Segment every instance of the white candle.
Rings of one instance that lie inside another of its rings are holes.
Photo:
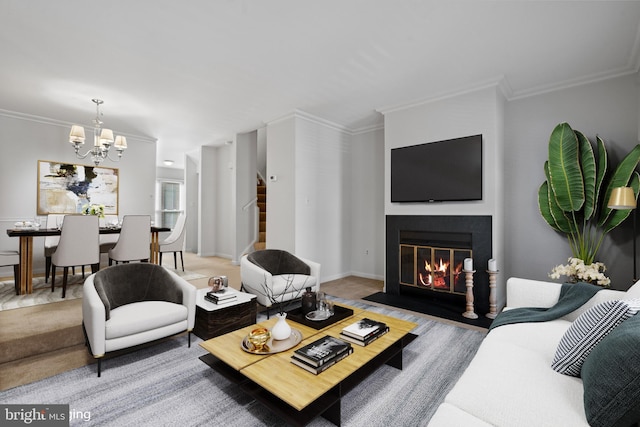
[[[489,259],[488,264],[488,270],[491,271],[497,271],[497,264],[495,259]]]
[[[467,271],[472,271],[473,269],[473,259],[471,258],[465,258],[464,261],[464,270]]]

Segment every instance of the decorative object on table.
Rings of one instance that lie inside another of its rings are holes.
[[[248,353],[259,355],[275,354],[286,351],[298,345],[302,340],[302,333],[298,330],[294,328],[291,333],[288,339],[282,340],[274,340],[272,335],[267,342],[265,347],[261,350],[252,350],[252,346],[249,340],[249,335],[245,336],[241,343],[241,349]]]
[[[105,101],[93,98],[92,102],[96,104],[96,116],[93,120],[94,131],[93,146],[84,154],[79,153],[80,146],[85,144],[85,136],[84,127],[77,125],[73,125],[69,135],[69,142],[73,145],[77,159],[83,159],[90,156],[96,167],[103,161],[107,159],[118,163],[127,147],[126,137],[117,135],[114,139],[113,130],[102,127],[103,123],[101,120],[102,114],[100,107]],[[118,157],[114,159],[109,155],[112,143]]]
[[[609,209],[620,210],[631,209],[634,211],[632,220],[633,228],[633,276],[632,283],[634,283],[638,280],[637,267],[637,247],[636,243],[637,233],[637,209],[636,211],[638,192],[634,192],[633,188],[629,187],[616,187],[612,192],[608,204]]]
[[[211,289],[212,292],[217,292],[222,291],[228,286],[228,282],[222,279],[227,277],[223,276],[213,276],[215,277],[210,277],[208,281],[208,285]]]
[[[384,335],[389,331],[389,327],[385,323],[376,321],[368,318],[364,318],[343,328],[340,334],[341,338],[361,346],[365,346],[376,340],[380,337]]]
[[[495,259],[490,259],[488,262],[488,267],[487,272],[489,276],[489,286],[490,290],[489,299],[489,313],[485,314],[487,318],[494,319],[497,315],[497,308],[496,285],[496,279],[498,271],[497,268],[497,264]]]
[[[302,324],[316,330],[319,330],[331,325],[339,322],[349,317],[353,316],[353,310],[349,308],[336,305],[334,305],[334,314],[325,320],[309,320],[304,313],[302,315],[302,309],[299,307],[287,311],[287,318],[297,323]]]
[[[283,312],[284,305],[289,301],[300,298],[301,294],[305,288],[310,287],[315,291],[319,291],[320,264],[301,258],[282,250],[271,249],[257,251],[241,257],[240,268],[242,290],[257,296],[257,302],[267,308],[267,318],[270,314],[270,308],[274,306],[278,307],[280,312]]]
[[[463,263],[463,271],[465,275],[466,295],[465,293],[466,301],[466,311],[462,315],[463,317],[471,319],[477,319],[478,317],[474,310],[474,301],[473,288],[474,284],[473,279],[473,274],[476,272],[473,268],[473,258],[466,258]]]
[[[252,330],[248,335],[247,339],[251,345],[250,350],[254,352],[264,352],[269,351],[269,346],[268,348],[267,343],[271,337],[271,332],[267,328],[261,327]]]
[[[305,315],[311,312],[316,310],[316,306],[317,302],[316,298],[316,294],[311,287],[307,287],[305,292],[302,296],[301,306],[303,315]]]
[[[105,216],[104,212],[105,208],[105,206],[101,204],[85,204],[82,208],[82,214],[85,215],[94,215],[99,217],[100,218],[104,218]]]
[[[327,310],[315,310],[311,312],[310,312],[305,315],[305,318],[312,321],[321,321],[329,319],[331,317],[332,313]]]
[[[350,343],[338,338],[327,335],[294,351],[291,358],[291,362],[317,375],[354,352]]]
[[[595,261],[604,236],[629,216],[630,210],[613,210],[607,205],[614,188],[624,186],[632,187],[636,198],[640,187],[640,175],[634,171],[640,160],[640,144],[637,145],[623,158],[611,175],[607,170],[608,157],[604,142],[600,137],[596,136],[597,159],[591,143],[581,132],[574,130],[565,122],[554,127],[548,143],[548,159],[544,165],[546,180],[538,189],[538,198],[539,210],[543,218],[554,230],[567,236],[573,257],[581,259],[588,265]]]
[[[595,262],[588,265],[581,259],[572,257],[568,258],[568,259],[568,264],[555,266],[549,275],[550,278],[554,279],[558,279],[562,276],[568,276],[570,283],[584,282],[605,287],[609,287],[610,283],[610,279],[604,274],[606,267],[602,262]]]
[[[218,305],[232,302],[237,300],[237,293],[233,291],[228,290],[228,288],[221,288],[217,291],[210,291],[205,294],[204,299]]]
[[[288,339],[291,334],[292,330],[290,326],[286,321],[287,313],[283,312],[276,314],[277,320],[276,324],[272,327],[271,332],[274,340],[283,340]]]
[[[38,164],[37,215],[60,214],[72,214],[81,213],[83,206],[94,204],[104,206],[103,215],[118,215],[118,207],[119,175],[118,169],[39,160]]]

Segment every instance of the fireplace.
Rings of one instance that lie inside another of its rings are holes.
[[[475,268],[473,293],[476,314],[486,314],[489,310],[489,280],[486,271],[487,263],[492,254],[492,216],[404,216],[388,215],[386,219],[386,272],[385,293],[392,295],[402,295],[412,298],[420,299],[427,304],[447,304],[456,308],[462,313],[465,309],[465,296],[466,290],[465,275],[462,271],[464,258],[473,258]]]

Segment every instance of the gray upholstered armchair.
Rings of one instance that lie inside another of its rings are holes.
[[[268,249],[254,252],[241,258],[241,275],[242,287],[248,292],[257,296],[257,302],[268,308],[276,302],[285,302],[300,297],[306,287],[311,287],[316,293],[320,287],[320,264],[294,255],[284,250]]]
[[[188,330],[190,343],[190,335],[195,323],[196,288],[173,272],[155,264],[145,263],[114,265],[89,276],[84,283],[83,310],[83,324],[90,352],[98,359],[98,377],[101,373],[101,360],[105,353],[131,347],[183,332]]]

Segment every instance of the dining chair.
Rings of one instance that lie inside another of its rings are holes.
[[[92,273],[98,272],[100,259],[99,246],[99,220],[97,216],[93,215],[67,215],[62,224],[60,239],[56,250],[52,255],[52,292],[54,291],[55,285],[55,277],[56,267],[64,267],[62,298],[65,298],[68,274],[68,267],[91,265]]]
[[[107,254],[116,244],[118,240],[119,236],[118,234],[100,234],[99,238],[100,246],[100,254]],[[106,227],[118,222],[118,215],[104,215],[104,218],[99,218],[99,226],[102,228]]]
[[[162,257],[164,252],[168,253],[173,252],[175,269],[177,269],[177,255],[178,251],[180,254],[182,269],[184,272],[183,250],[184,246],[185,232],[186,215],[182,212],[178,217],[172,231],[168,237],[159,243],[159,257],[160,265],[162,265]]]
[[[14,272],[14,281],[15,285],[16,295],[20,295],[20,270],[19,266],[20,258],[18,251],[0,251],[0,267],[13,266]]]
[[[109,256],[109,265],[113,265],[113,261],[127,263],[131,261],[139,261],[148,262],[150,257],[151,229],[151,219],[149,215],[124,215],[120,234],[116,245],[108,252]]]
[[[51,256],[55,251],[61,236],[46,236],[44,240],[45,271],[45,283],[48,282],[51,271]],[[46,220],[45,229],[52,229],[57,228],[61,225],[65,215],[63,214],[48,214]]]

